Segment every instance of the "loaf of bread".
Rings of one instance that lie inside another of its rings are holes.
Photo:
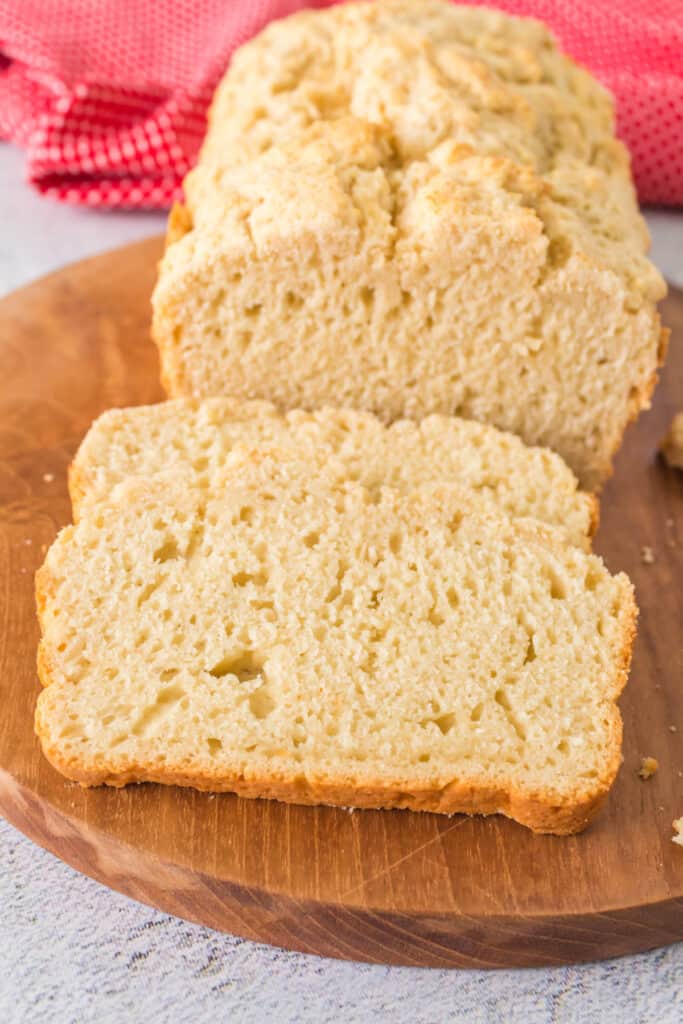
[[[254,452],[236,447],[210,491],[188,486],[180,473],[121,483],[115,499],[85,507],[80,522],[61,531],[37,577],[37,599],[42,629],[38,671],[45,688],[37,701],[36,728],[46,757],[67,777],[90,786],[148,780],[297,802],[507,815],[539,832],[574,833],[589,822],[606,796],[620,764],[621,721],[616,702],[627,676],[635,613],[632,588],[623,574],[612,578],[599,558],[563,542],[557,531],[531,520],[513,520],[472,509],[456,485],[437,485],[405,495],[389,487],[373,491],[280,453]]]
[[[588,489],[605,479],[627,422],[647,405],[666,344],[654,303],[665,294],[663,280],[646,258],[647,232],[637,208],[626,152],[614,137],[611,100],[601,87],[560,53],[548,33],[534,22],[433,0],[386,0],[303,13],[273,24],[237,54],[217,94],[201,159],[185,183],[186,205],[174,211],[154,299],[153,333],[160,351],[164,384],[170,396],[230,395],[271,400],[284,409],[344,405],[373,411],[385,421],[442,413],[488,422],[560,453]]]
[[[236,444],[288,448],[299,458],[325,462],[328,473],[336,468],[341,479],[354,479],[374,492],[384,484],[407,492],[432,483],[453,483],[511,517],[532,517],[561,529],[572,542],[586,548],[598,520],[597,499],[578,490],[576,478],[559,457],[546,449],[528,448],[517,437],[476,422],[435,415],[418,424],[404,419],[386,427],[370,413],[325,408],[312,414],[297,410],[281,416],[270,403],[223,398],[199,400],[181,399],[151,406],[109,410],[96,420],[79,449],[69,472],[69,487],[76,520],[88,505],[108,498],[121,482],[136,476],[148,478],[169,471],[177,472],[187,482],[209,487]]]

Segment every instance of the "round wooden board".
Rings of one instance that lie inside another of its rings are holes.
[[[155,349],[148,340],[149,300],[162,243],[155,239],[69,267],[0,302],[0,573],[0,811],[27,835],[83,872],[131,896],[191,920],[284,947],[331,956],[394,964],[481,967],[554,964],[609,957],[683,940],[683,848],[672,844],[672,820],[683,815],[683,475],[666,469],[656,457],[657,443],[676,408],[683,408],[683,295],[673,293],[664,305],[664,319],[674,330],[669,359],[652,411],[630,430],[614,478],[606,488],[597,546],[613,570],[626,569],[636,584],[642,614],[631,679],[621,703],[625,721],[624,765],[605,812],[587,833],[573,838],[538,837],[508,820],[299,807],[157,786],[86,790],[65,781],[42,759],[31,723],[38,690],[33,575],[57,530],[70,519],[66,466],[93,418],[107,407],[160,400]],[[660,772],[646,783],[635,774],[642,755],[657,756]],[[644,544],[654,549],[654,565],[640,559]]]

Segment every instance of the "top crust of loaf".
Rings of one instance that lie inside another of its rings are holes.
[[[484,420],[560,452],[589,490],[603,482],[628,421],[647,405],[662,354],[661,329],[654,305],[665,292],[664,281],[645,256],[649,239],[637,206],[625,150],[613,136],[612,102],[601,87],[560,52],[542,25],[487,11],[428,0],[388,0],[384,3],[348,4],[275,22],[236,54],[215,99],[208,136],[198,165],[185,181],[186,207],[174,213],[154,301],[154,336],[161,350],[163,383],[171,396],[227,393],[273,400],[282,407],[316,408],[327,401],[370,409],[387,421],[437,412]],[[516,380],[527,402],[505,392]],[[405,352],[407,336],[421,339],[414,352]]]
[[[348,114],[387,129],[403,159],[422,158],[443,140],[454,139],[488,155],[505,156],[544,172],[566,157],[622,170],[628,165],[625,150],[613,138],[613,113],[610,95],[590,76],[559,51],[551,34],[538,21],[510,17],[498,12],[426,0],[385,0],[379,3],[352,3],[337,6],[323,13],[307,11],[271,23],[262,33],[237,51],[213,101],[209,130],[200,159],[203,164],[223,165],[244,161],[283,141],[289,132],[322,120],[336,120]]]
[[[203,246],[260,259],[283,254],[294,244],[291,259],[297,259],[297,247],[324,238],[327,258],[344,258],[360,251],[387,261],[422,245],[435,253],[446,248],[455,221],[459,227],[500,232],[508,243],[533,247],[541,279],[574,259],[595,273],[612,274],[630,309],[658,300],[666,293],[663,279],[644,254],[646,246],[629,176],[613,178],[598,168],[573,160],[543,176],[507,157],[490,156],[449,138],[418,160],[399,163],[387,131],[350,117],[334,122],[316,123],[244,166],[198,164],[186,181],[186,198]]]
[[[579,491],[576,478],[559,457],[546,449],[530,448],[515,436],[473,421],[435,415],[417,423],[403,419],[387,427],[371,414],[347,409],[324,408],[312,413],[296,410],[281,415],[271,403],[222,398],[202,400],[178,399],[153,406],[108,410],[94,422],[78,451],[69,472],[69,488],[76,521],[91,504],[107,499],[122,481],[137,475],[148,479],[161,472],[175,471],[188,481],[209,488],[211,479],[222,469],[235,444],[290,447],[301,457],[338,463],[339,473],[373,489],[385,484],[406,492],[434,482],[455,483],[487,500],[492,509],[515,517],[530,516],[561,529],[571,542],[585,548],[598,523],[598,503],[594,496]]]
[[[456,151],[501,159],[553,182],[558,191],[573,193],[579,184],[588,194],[588,203],[598,209],[608,200],[611,220],[617,217],[631,244],[642,252],[648,245],[647,229],[638,212],[629,172],[628,153],[614,135],[612,99],[603,87],[559,50],[552,36],[540,22],[434,0],[385,0],[381,2],[344,4],[323,12],[305,11],[270,24],[261,34],[238,50],[215,96],[197,174],[191,173],[186,183],[189,206],[194,208],[205,184],[204,169],[222,169],[250,160],[316,124],[353,118],[379,127],[390,148],[391,159],[403,165],[427,159],[443,142],[454,143]],[[477,163],[472,180],[487,179],[498,165],[495,161]],[[356,149],[350,139],[342,136],[338,152]],[[589,198],[604,175],[611,181],[601,184],[602,195]],[[531,192],[539,187],[531,175]]]
[[[625,576],[611,577],[598,558],[559,543],[555,532],[532,521],[512,521],[479,514],[453,485],[407,496],[385,488],[377,495],[278,453],[234,451],[223,483],[204,496],[175,477],[123,483],[115,502],[102,502],[54,542],[36,584],[43,637],[38,668],[46,688],[38,702],[36,725],[45,754],[65,775],[87,784],[152,780],[296,801],[506,814],[536,830],[566,833],[585,827],[604,799],[620,764],[621,722],[615,703],[628,672],[635,611],[632,589]]]
[[[650,244],[647,228],[637,209],[626,150],[614,136],[613,100],[603,86],[558,49],[553,36],[539,21],[433,0],[383,0],[379,2],[342,4],[324,12],[304,11],[273,23],[237,52],[214,98],[206,140],[196,169],[185,182],[189,208],[201,219],[202,197],[206,189],[209,217],[215,222],[219,198],[213,186],[223,182],[223,171],[297,138],[284,163],[291,160],[306,128],[317,128],[332,151],[322,156],[322,164],[336,166],[338,179],[353,167],[384,170],[426,160],[443,172],[459,163],[474,193],[503,190],[517,195],[543,219],[551,243],[556,225],[561,236],[568,226],[561,212],[538,200],[543,194],[570,208],[582,225],[578,248],[635,280],[643,298],[655,301],[665,293],[662,279],[646,260],[638,259]],[[288,178],[279,187],[266,189],[286,219],[297,213],[288,203]],[[330,203],[315,202],[331,215],[340,212],[330,193]],[[373,136],[348,117],[381,129]],[[265,194],[256,182],[254,200],[261,205]],[[354,193],[362,216],[369,211]],[[303,139],[318,139],[317,131]],[[334,121],[331,131],[321,126]]]

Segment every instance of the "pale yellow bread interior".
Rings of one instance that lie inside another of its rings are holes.
[[[95,421],[74,458],[69,483],[75,519],[92,503],[107,499],[121,482],[137,475],[148,479],[161,472],[175,471],[190,485],[209,487],[215,474],[221,471],[235,444],[287,447],[299,458],[326,463],[326,470],[375,490],[384,484],[406,492],[429,483],[453,483],[471,492],[494,510],[514,517],[530,516],[562,529],[573,543],[586,547],[598,520],[597,498],[579,490],[576,478],[559,457],[546,449],[526,447],[519,438],[481,423],[434,415],[419,423],[404,420],[387,427],[372,414],[328,407],[310,414],[297,409],[282,416],[270,403],[223,398],[201,400],[182,399],[148,406],[108,410]]]
[[[37,703],[36,726],[45,755],[64,775],[88,785],[150,780],[301,802],[506,814],[536,830],[563,833],[581,830],[600,808],[620,763],[621,724],[616,700],[627,676],[635,613],[632,588],[625,575],[611,576],[599,558],[565,543],[557,531],[537,523],[481,512],[456,485],[434,485],[408,495],[388,488],[372,491],[278,451],[269,454],[237,448],[209,491],[189,487],[177,473],[121,484],[115,499],[88,507],[77,526],[62,530],[38,575],[37,590],[42,632],[38,669],[46,686]]]

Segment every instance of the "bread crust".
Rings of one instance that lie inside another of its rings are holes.
[[[621,765],[622,719],[616,702],[627,681],[638,613],[633,593],[629,591],[622,608],[621,641],[610,692],[609,721],[611,758],[601,776],[583,789],[567,795],[548,790],[493,785],[488,779],[456,779],[437,785],[403,779],[390,780],[364,779],[361,784],[319,773],[312,775],[297,774],[219,773],[202,764],[166,763],[161,767],[124,757],[96,763],[77,757],[64,758],[62,751],[49,740],[49,731],[43,721],[43,710],[51,698],[51,684],[57,681],[55,667],[43,640],[38,650],[38,670],[44,689],[38,698],[35,714],[35,730],[46,758],[60,774],[86,787],[105,785],[117,788],[133,783],[149,782],[193,788],[202,791],[231,792],[245,798],[267,798],[289,803],[375,809],[406,809],[450,815],[458,813],[473,815],[503,814],[537,833],[568,835],[581,832],[594,820],[604,803]],[[44,607],[52,588],[48,566],[43,566],[35,580],[38,607]]]
[[[286,803],[374,809],[402,809],[451,815],[458,813],[487,816],[499,812],[538,833],[569,835],[583,831],[596,817],[604,803],[621,764],[621,717],[616,707],[613,728],[614,755],[609,769],[591,790],[576,795],[572,801],[564,801],[551,791],[527,791],[519,787],[498,787],[485,780],[453,780],[442,786],[417,786],[414,781],[365,781],[360,785],[322,776],[284,775],[245,776],[241,773],[227,777],[209,771],[180,765],[163,769],[133,762],[96,766],[81,760],[64,759],[59,749],[48,744],[41,727],[39,702],[36,715],[36,731],[47,759],[60,774],[87,787],[103,785],[120,788],[131,783],[149,782],[187,787],[210,792],[230,792],[242,797],[274,799]]]
[[[80,509],[88,492],[92,486],[91,476],[85,472],[80,464],[74,459],[68,467],[67,476],[67,482],[68,490],[72,506],[72,513],[74,522],[77,523],[80,515]]]
[[[179,202],[174,202],[169,213],[165,241],[165,249],[167,249],[174,243],[179,240],[192,230],[193,224],[191,212],[187,206]]]
[[[600,522],[600,503],[599,499],[595,494],[588,492],[584,492],[589,502],[588,506],[590,518],[588,530],[588,535],[589,539],[593,538],[597,532]]]
[[[432,160],[438,137],[440,148],[449,131],[444,125],[432,142],[428,131],[424,138],[418,127],[428,125],[431,101],[438,122],[442,102],[448,107],[448,75],[459,81],[461,59],[469,61],[469,73],[489,100],[480,100],[492,116],[505,95],[510,112],[505,126],[492,130],[496,143],[491,151],[484,126],[467,143],[459,141],[445,164],[455,161],[455,151],[481,157],[473,182],[488,180],[499,188],[502,202],[509,193],[523,197],[526,214],[522,217],[518,208],[508,210],[500,219],[504,229],[509,221],[516,224],[514,239],[510,242],[510,259],[522,243],[529,247],[540,218],[550,251],[557,249],[556,266],[550,257],[539,271],[542,277],[557,277],[552,296],[563,296],[567,282],[561,279],[570,262],[576,272],[566,292],[593,294],[596,312],[613,303],[615,310],[596,331],[603,338],[611,337],[618,354],[619,343],[630,359],[616,358],[619,373],[632,373],[632,378],[620,391],[604,379],[605,391],[614,401],[602,411],[598,407],[592,420],[579,421],[575,410],[565,409],[561,392],[554,397],[568,422],[554,424],[550,430],[531,416],[527,408],[515,418],[493,406],[489,409],[487,388],[494,386],[488,377],[476,384],[478,404],[469,401],[467,389],[449,395],[438,382],[447,375],[448,366],[436,373],[431,393],[413,388],[414,374],[405,372],[387,386],[379,370],[348,372],[348,378],[359,382],[338,400],[373,410],[388,422],[402,414],[417,418],[432,411],[450,412],[490,421],[506,429],[513,429],[531,443],[544,443],[561,452],[580,477],[583,486],[596,491],[611,474],[613,454],[618,450],[627,424],[647,406],[656,378],[651,372],[657,358],[660,366],[665,350],[665,334],[660,335],[653,303],[662,296],[664,284],[645,258],[647,231],[637,211],[627,151],[613,136],[611,102],[606,92],[585,73],[577,70],[570,58],[556,50],[541,25],[492,13],[455,12],[451,5],[398,2],[332,8],[330,12],[306,12],[273,24],[238,52],[210,107],[209,132],[199,160],[199,169],[191,172],[186,188],[186,205],[174,208],[168,224],[167,251],[154,301],[153,337],[161,357],[162,383],[169,397],[214,394],[226,390],[277,400],[283,406],[315,406],[322,401],[337,399],[345,385],[333,372],[317,375],[315,388],[298,369],[289,367],[281,380],[275,369],[283,359],[281,349],[272,341],[282,320],[279,310],[271,311],[266,302],[264,333],[257,330],[255,348],[264,345],[267,337],[269,351],[255,359],[252,367],[251,349],[229,348],[236,332],[252,338],[252,322],[235,313],[242,300],[228,300],[231,329],[220,335],[221,348],[227,346],[219,372],[214,372],[212,358],[207,360],[195,330],[194,311],[185,316],[192,303],[192,293],[184,290],[183,279],[191,279],[191,288],[204,288],[214,294],[219,282],[232,279],[233,271],[253,268],[262,254],[284,247],[289,253],[301,243],[302,258],[308,250],[300,239],[310,231],[320,242],[323,253],[340,242],[337,233],[317,224],[321,209],[337,220],[342,235],[349,227],[342,209],[354,204],[357,189],[344,197],[339,190],[332,194],[322,181],[329,172],[333,178],[339,167],[338,156],[326,162],[315,181],[292,199],[292,182],[275,185],[257,159],[249,172],[245,189],[223,173],[241,163],[242,157],[256,159],[257,155],[278,149],[290,163],[292,155],[286,146],[296,137],[295,156],[306,138],[306,131],[333,124],[339,149],[344,151],[343,178],[349,158],[357,148],[356,167],[364,169],[366,152],[343,136],[342,121],[352,113],[358,125],[375,125],[382,136],[388,130],[392,147],[389,179],[395,175],[394,160],[399,159],[403,173],[413,161]],[[517,95],[515,83],[543,81],[535,61],[548,59],[557,72],[548,75],[554,85],[539,107],[556,128],[558,153],[572,157],[566,167],[560,159],[556,168],[552,159],[545,170],[543,160],[536,165],[532,152],[539,141],[530,124],[518,125],[530,153],[520,154],[505,133],[528,99]],[[263,174],[268,220],[284,228],[290,225],[291,236],[282,247],[283,232],[266,231],[266,241],[259,246],[252,231],[250,243],[238,261],[235,255],[241,234],[234,226],[228,228],[230,254],[225,268],[218,266],[224,242],[214,229],[217,222],[225,227],[231,210],[244,207],[240,225],[248,225],[254,212],[250,206],[251,189]],[[439,104],[416,84],[414,92],[403,77],[410,61],[424,61],[429,69],[454,31],[453,40],[460,39],[460,30],[451,19],[493,19],[489,28],[472,26],[473,54],[448,63],[452,56],[446,48],[434,67],[433,89],[442,97]],[[440,223],[459,223],[466,216],[473,197],[463,198],[442,184],[427,196],[427,204],[406,220],[410,227],[401,227],[400,241],[423,251],[422,233],[430,215],[424,211],[429,205],[442,206]],[[333,51],[340,39],[366,39],[371,41],[383,33],[381,50],[394,55],[369,68],[348,69],[349,61],[331,60],[330,69],[320,39],[327,39]],[[604,230],[595,228],[581,214],[584,200],[593,202],[596,223],[604,207],[610,218],[619,220],[618,236],[628,240],[626,258],[618,255],[619,245],[605,243]],[[504,42],[510,40],[507,71],[499,67],[495,78],[490,78],[485,56],[489,31]],[[568,338],[583,352],[595,319],[577,325],[578,309],[563,314],[563,346]],[[569,117],[572,130],[560,128],[573,102],[587,134],[589,157],[580,149],[574,152],[575,117]],[[415,199],[421,193],[412,184],[405,184],[405,194],[393,196],[392,231],[404,217],[406,195]],[[576,223],[566,221],[562,211],[545,209],[556,191],[563,204],[578,196],[582,201],[567,204],[579,214]],[[320,186],[321,198],[302,219],[307,222],[298,234],[292,227],[302,209],[307,207],[308,193]],[[386,205],[375,198],[366,209],[355,211],[363,222],[375,221]],[[304,44],[320,51],[320,68],[296,57]],[[600,370],[600,346],[595,347],[595,365],[589,359],[585,369],[585,382],[590,385],[592,374],[607,375]],[[628,292],[628,310],[650,315],[630,325],[620,315],[624,307],[624,292]],[[427,350],[431,344],[429,330],[423,325],[432,317],[418,319],[416,330]],[[270,116],[268,87],[272,82],[283,86],[278,89],[276,111]],[[315,102],[319,92],[330,96],[332,114],[323,104],[315,114]],[[292,112],[311,109],[313,113],[303,117],[302,135],[298,116],[287,116],[287,104],[292,103]],[[293,281],[293,276],[280,266],[268,269],[269,280],[276,280],[280,272]],[[555,304],[543,308],[546,321],[560,315]],[[381,90],[392,83],[392,75],[405,90],[398,87],[384,97]],[[350,90],[344,75],[351,74],[351,92],[356,104],[340,99]],[[399,273],[399,283],[411,280],[411,263]],[[208,326],[220,333],[224,321],[216,314]],[[515,283],[501,284],[504,295],[517,294]],[[517,60],[527,66],[528,79],[518,77]],[[453,240],[443,236],[437,262]],[[571,404],[572,395],[582,388],[570,388],[564,393],[564,403]],[[269,360],[274,371],[264,377],[260,363]],[[466,314],[476,298],[466,297],[460,312]],[[393,392],[401,391],[405,408],[399,410]],[[381,232],[372,240],[373,249],[385,244]],[[336,316],[347,304],[335,295]],[[429,371],[419,366],[416,376],[429,380]],[[403,105],[421,116],[402,117]],[[529,407],[538,399],[532,388],[526,402]],[[395,239],[391,236],[385,246],[395,255]],[[375,284],[359,275],[358,283],[373,288]],[[327,342],[316,337],[315,345],[324,351]],[[558,238],[555,234],[559,215],[563,227]],[[605,203],[600,201],[600,181],[603,179]],[[575,160],[585,165],[576,178]],[[628,268],[635,259],[641,266],[632,272]],[[311,356],[306,352],[300,366],[306,366]],[[518,398],[505,396],[513,409]],[[337,68],[346,68],[337,84]],[[316,75],[327,75],[322,88]],[[259,117],[246,115],[259,109]],[[540,330],[554,339],[553,331]],[[356,300],[353,294],[349,298],[351,308]],[[273,61],[269,48],[279,56]],[[409,38],[413,33],[416,53]],[[569,261],[565,249],[574,253]],[[353,332],[353,317],[347,321]],[[182,239],[190,244],[185,252]],[[585,402],[591,408],[596,400]],[[507,263],[502,257],[495,264]]]
[[[637,420],[641,412],[650,408],[651,400],[659,379],[659,370],[664,364],[668,349],[671,333],[670,329],[662,325],[658,314],[657,319],[659,326],[659,340],[657,350],[657,362],[655,371],[643,382],[641,387],[633,390],[629,407],[629,415],[623,429],[614,442],[607,460],[595,469],[594,479],[588,481],[586,485],[592,489],[596,495],[600,493],[604,485],[613,474],[614,470],[613,461],[622,444],[628,426]],[[598,521],[591,535],[597,531]]]

